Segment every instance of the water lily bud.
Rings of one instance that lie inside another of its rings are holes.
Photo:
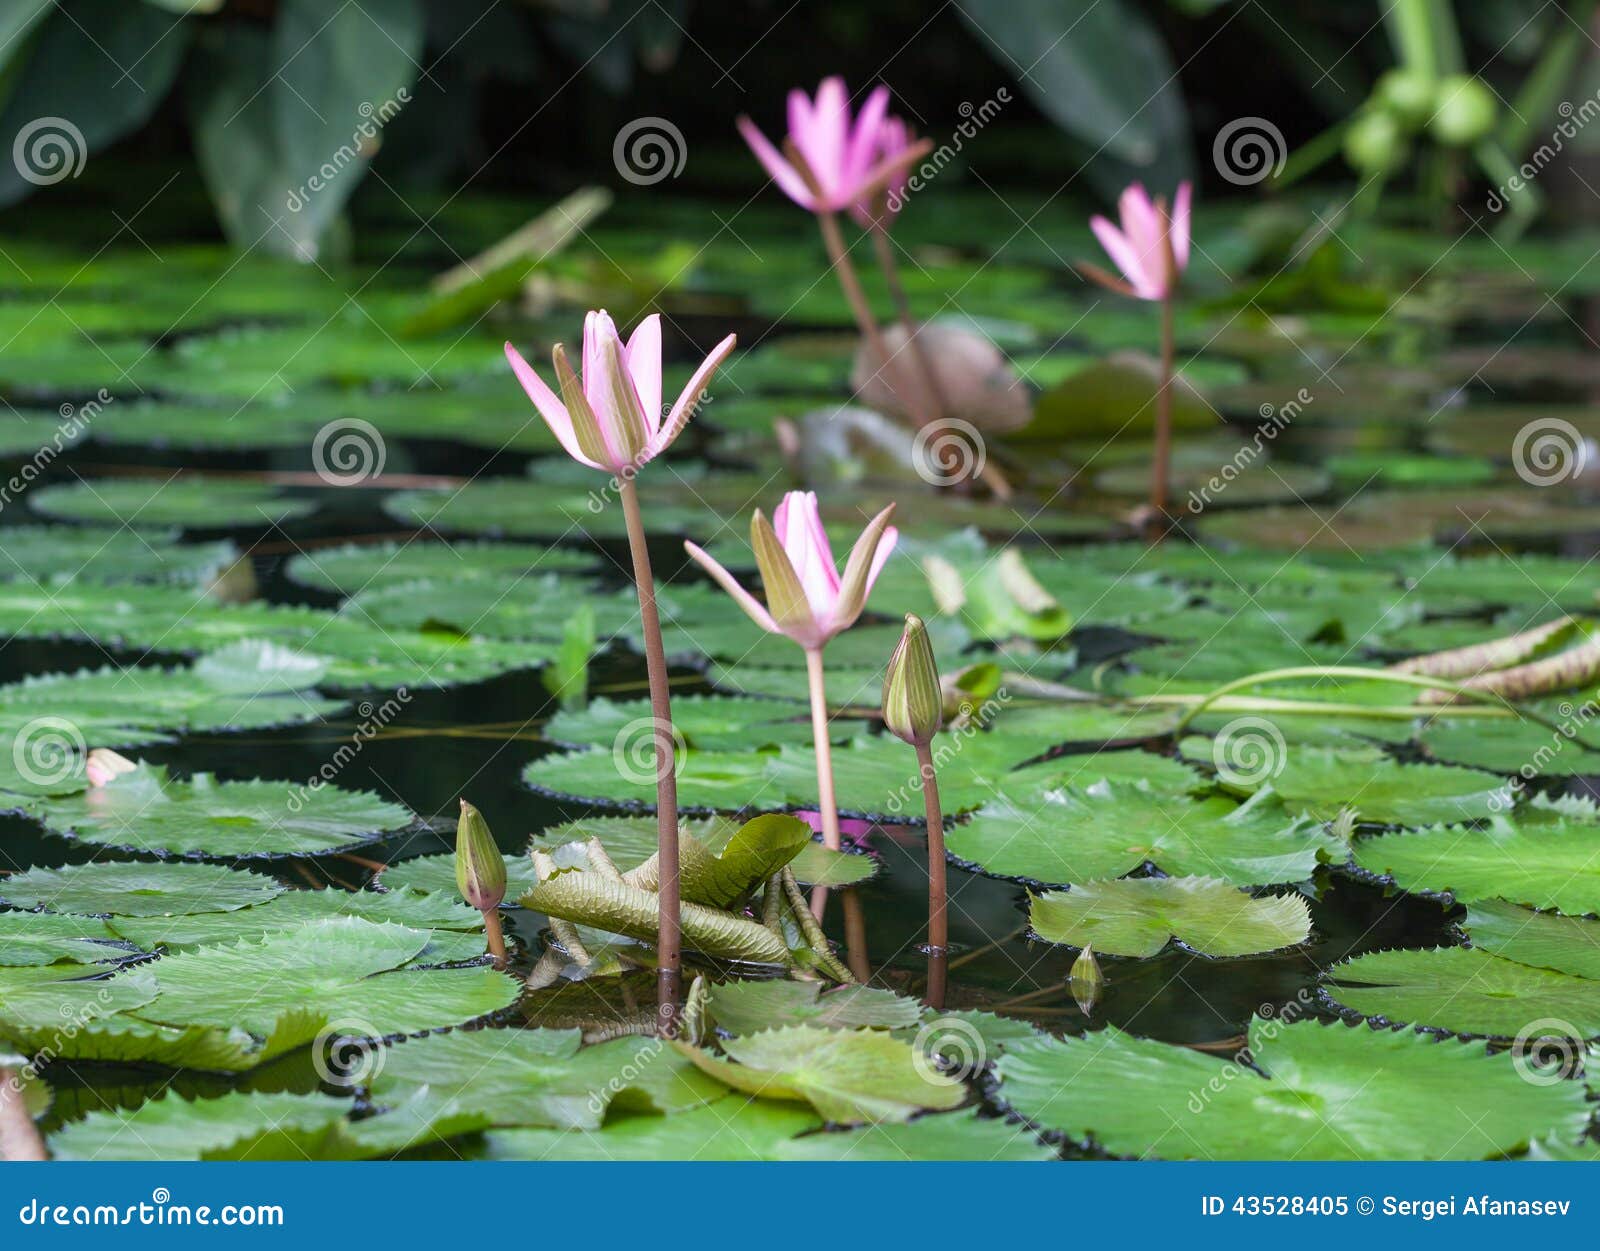
[[[1090,1015],[1099,1000],[1104,981],[1099,965],[1092,951],[1092,945],[1086,945],[1073,964],[1070,975],[1070,983],[1074,998],[1081,1012],[1086,1016]]]
[[[888,664],[883,690],[882,711],[886,727],[899,738],[915,746],[926,746],[941,727],[943,698],[937,666],[925,626],[919,617],[907,613],[903,634]]]
[[[1434,109],[1435,82],[1428,74],[1396,66],[1385,72],[1379,79],[1374,90],[1374,97],[1380,105],[1408,127],[1419,127],[1428,121]]]
[[[1429,124],[1432,135],[1441,143],[1452,146],[1467,146],[1487,136],[1495,125],[1498,108],[1494,95],[1479,79],[1465,74],[1449,76],[1440,80],[1435,95],[1435,110]]]
[[[456,883],[463,899],[471,906],[481,912],[488,912],[498,907],[504,898],[507,885],[505,861],[497,846],[486,822],[479,810],[463,799],[460,803],[460,813],[455,854]]]
[[[1409,146],[1402,126],[1395,116],[1383,111],[1371,111],[1359,115],[1346,132],[1343,145],[1345,157],[1352,167],[1366,174],[1376,174],[1393,170],[1405,160]]]
[[[138,765],[114,751],[104,748],[94,748],[88,754],[86,761],[86,774],[91,786],[100,787],[105,785],[117,776],[135,771]]]

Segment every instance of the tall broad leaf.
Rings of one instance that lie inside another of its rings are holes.
[[[401,108],[418,71],[424,30],[421,0],[366,0],[333,10],[315,0],[282,0],[270,32],[236,23],[206,33],[189,108],[201,167],[226,232],[236,244],[310,261],[316,257],[375,152],[384,123]]]
[[[1189,175],[1188,122],[1175,69],[1155,27],[1127,0],[1011,0],[1001,5],[982,0],[958,0],[957,8],[976,33],[977,41],[1009,72],[1015,75],[1034,104],[1060,127],[1106,161],[1090,164],[1090,178],[1110,191],[1131,177],[1141,175],[1164,188]]]

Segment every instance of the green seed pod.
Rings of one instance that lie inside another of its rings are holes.
[[[1438,142],[1450,146],[1468,146],[1487,136],[1495,125],[1498,109],[1494,94],[1478,79],[1470,75],[1451,75],[1441,80],[1435,91],[1435,107],[1429,124],[1431,133]]]
[[[1385,72],[1378,81],[1372,96],[1380,107],[1392,114],[1409,129],[1419,128],[1428,122],[1434,110],[1436,83],[1429,75],[1397,66]]]
[[[1356,118],[1345,135],[1343,147],[1345,157],[1352,167],[1365,174],[1376,174],[1394,170],[1405,160],[1409,145],[1399,121],[1389,113],[1378,111],[1369,111]]]
[[[924,623],[916,615],[906,614],[903,634],[889,662],[883,687],[882,712],[888,730],[912,746],[924,746],[930,743],[942,724],[942,692],[936,663]]]
[[[1074,998],[1081,1012],[1086,1016],[1090,1015],[1099,1000],[1104,981],[1098,962],[1093,954],[1091,945],[1084,948],[1073,964],[1070,975],[1070,983]]]
[[[505,861],[482,814],[472,805],[462,798],[455,854],[456,881],[460,894],[469,905],[481,912],[488,912],[498,907],[504,898],[507,885]]]

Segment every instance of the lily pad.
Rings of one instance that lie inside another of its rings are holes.
[[[793,1161],[879,1161],[888,1162],[937,1161],[1019,1162],[1057,1159],[1057,1151],[1041,1142],[1030,1130],[1002,1119],[981,1117],[977,1108],[941,1114],[927,1114],[905,1124],[887,1123],[842,1130],[805,1134],[781,1144],[776,1153],[778,1159]]]
[[[496,544],[483,542],[450,543],[415,540],[405,543],[355,544],[304,552],[292,558],[286,566],[287,576],[300,584],[348,594],[419,580],[571,572],[594,568],[595,558],[580,551],[523,543]]]
[[[536,1129],[494,1129],[484,1135],[484,1157],[497,1160],[662,1161],[767,1160],[776,1158],[781,1145],[798,1133],[819,1127],[817,1115],[804,1106],[732,1096],[703,1107],[677,1112],[670,1116],[640,1115],[615,1118],[599,1130],[582,1132]]]
[[[229,541],[187,544],[176,543],[177,532],[113,531],[64,526],[7,526],[4,548],[0,555],[0,578],[45,582],[72,581],[112,583],[145,582],[194,584],[207,583],[239,557],[238,549]]]
[[[1326,991],[1337,1004],[1365,1016],[1466,1034],[1511,1037],[1525,1036],[1531,1026],[1539,1037],[1600,1037],[1600,982],[1516,962],[1476,948],[1453,947],[1428,950],[1393,950],[1370,952],[1337,965],[1328,971]]]
[[[1001,1101],[1034,1124],[1117,1155],[1212,1160],[1479,1160],[1515,1153],[1537,1138],[1554,1132],[1575,1141],[1588,1117],[1582,1085],[1573,1081],[1535,1087],[1524,1081],[1508,1055],[1491,1056],[1475,1045],[1418,1034],[1304,1022],[1290,1024],[1253,1020],[1247,1043],[1260,1073],[1183,1047],[1141,1039],[1111,1028],[1080,1040],[1023,1043],[999,1060]]]
[[[1600,981],[1600,919],[1535,912],[1501,900],[1481,900],[1470,905],[1464,926],[1474,947],[1524,964]]]
[[[271,877],[208,864],[178,863],[159,864],[99,862],[51,868],[33,868],[0,881],[0,898],[17,908],[41,908],[51,912],[93,916],[161,916],[230,911],[266,901],[286,889]]]
[[[32,966],[57,964],[91,964],[121,960],[138,953],[132,946],[121,942],[103,921],[82,917],[49,913],[0,912],[0,966]]]
[[[359,846],[412,824],[412,813],[369,792],[351,792],[327,785],[306,788],[297,784],[259,780],[227,782],[202,773],[182,781],[171,778],[164,767],[141,763],[138,768],[76,795],[56,798],[34,808],[46,827],[83,842],[160,855],[194,855],[227,860],[259,857],[312,855]]]
[[[1267,780],[1290,811],[1299,810],[1323,820],[1332,820],[1344,808],[1353,807],[1366,822],[1411,826],[1483,818],[1510,806],[1511,789],[1492,774],[1452,766],[1399,763],[1375,748],[1337,748],[1297,745],[1287,750],[1281,770]]]
[[[921,1020],[922,1010],[916,1002],[884,990],[862,986],[842,986],[824,992],[818,983],[775,980],[736,980],[711,987],[709,1009],[717,1027],[737,1036],[790,1025],[847,1030],[866,1027],[890,1029],[913,1027]]]
[[[263,527],[307,515],[316,510],[316,501],[283,497],[271,486],[233,479],[211,479],[194,475],[173,475],[163,478],[126,478],[83,480],[75,483],[42,488],[28,496],[33,511],[70,521],[137,528],[181,527],[192,530],[220,529],[237,526]]]
[[[1296,895],[1251,896],[1214,877],[1181,877],[1086,881],[1065,892],[1050,892],[1031,899],[1030,925],[1043,940],[1083,948],[1091,945],[1102,954],[1142,957],[1158,955],[1172,939],[1206,956],[1234,957],[1278,950],[1305,942],[1310,934],[1310,914],[1304,899]]]
[[[351,1147],[340,1144],[350,1101],[323,1094],[256,1091],[233,1091],[214,1098],[186,1099],[172,1091],[131,1111],[98,1111],[53,1133],[48,1143],[55,1158],[79,1161],[337,1159],[351,1155]]]
[[[1439,719],[1429,722],[1418,738],[1427,753],[1436,759],[1522,777],[1600,775],[1600,751],[1584,745],[1583,739],[1595,741],[1600,735],[1572,722],[1572,704],[1544,706],[1541,710],[1569,728],[1571,736],[1555,732],[1541,725],[1521,719]]]

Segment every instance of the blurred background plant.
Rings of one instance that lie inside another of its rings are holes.
[[[1212,162],[1227,182],[1280,185],[1345,164],[1360,178],[1360,209],[1414,171],[1414,193],[1401,207],[1440,222],[1460,203],[1504,203],[1499,229],[1519,232],[1560,190],[1560,176],[1546,170],[1600,144],[1600,128],[1576,134],[1600,104],[1600,77],[1587,33],[1595,0],[1387,0],[1384,4],[1238,0],[962,0],[945,7],[909,0],[779,3],[724,4],[690,0],[127,0],[8,0],[0,14],[0,132],[15,137],[14,161],[0,164],[0,207],[22,201],[55,175],[108,148],[199,169],[218,226],[237,245],[306,260],[348,251],[350,198],[364,180],[400,194],[535,180],[557,191],[612,175],[614,148],[628,123],[672,120],[653,154],[675,178],[686,146],[695,149],[694,184],[748,188],[756,178],[737,150],[730,119],[742,109],[770,119],[779,105],[767,84],[810,82],[839,71],[855,85],[892,78],[909,121],[940,141],[940,121],[1012,84],[1026,100],[984,147],[997,172],[1082,170],[1084,189],[1107,199],[1133,178],[1166,191]],[[1227,165],[1221,139],[1243,123],[1261,123],[1260,178]],[[815,29],[803,46],[762,32],[800,17]],[[1228,56],[1200,55],[1225,31]],[[1539,183],[1518,174],[1531,160]],[[655,181],[656,167],[627,181]]]

